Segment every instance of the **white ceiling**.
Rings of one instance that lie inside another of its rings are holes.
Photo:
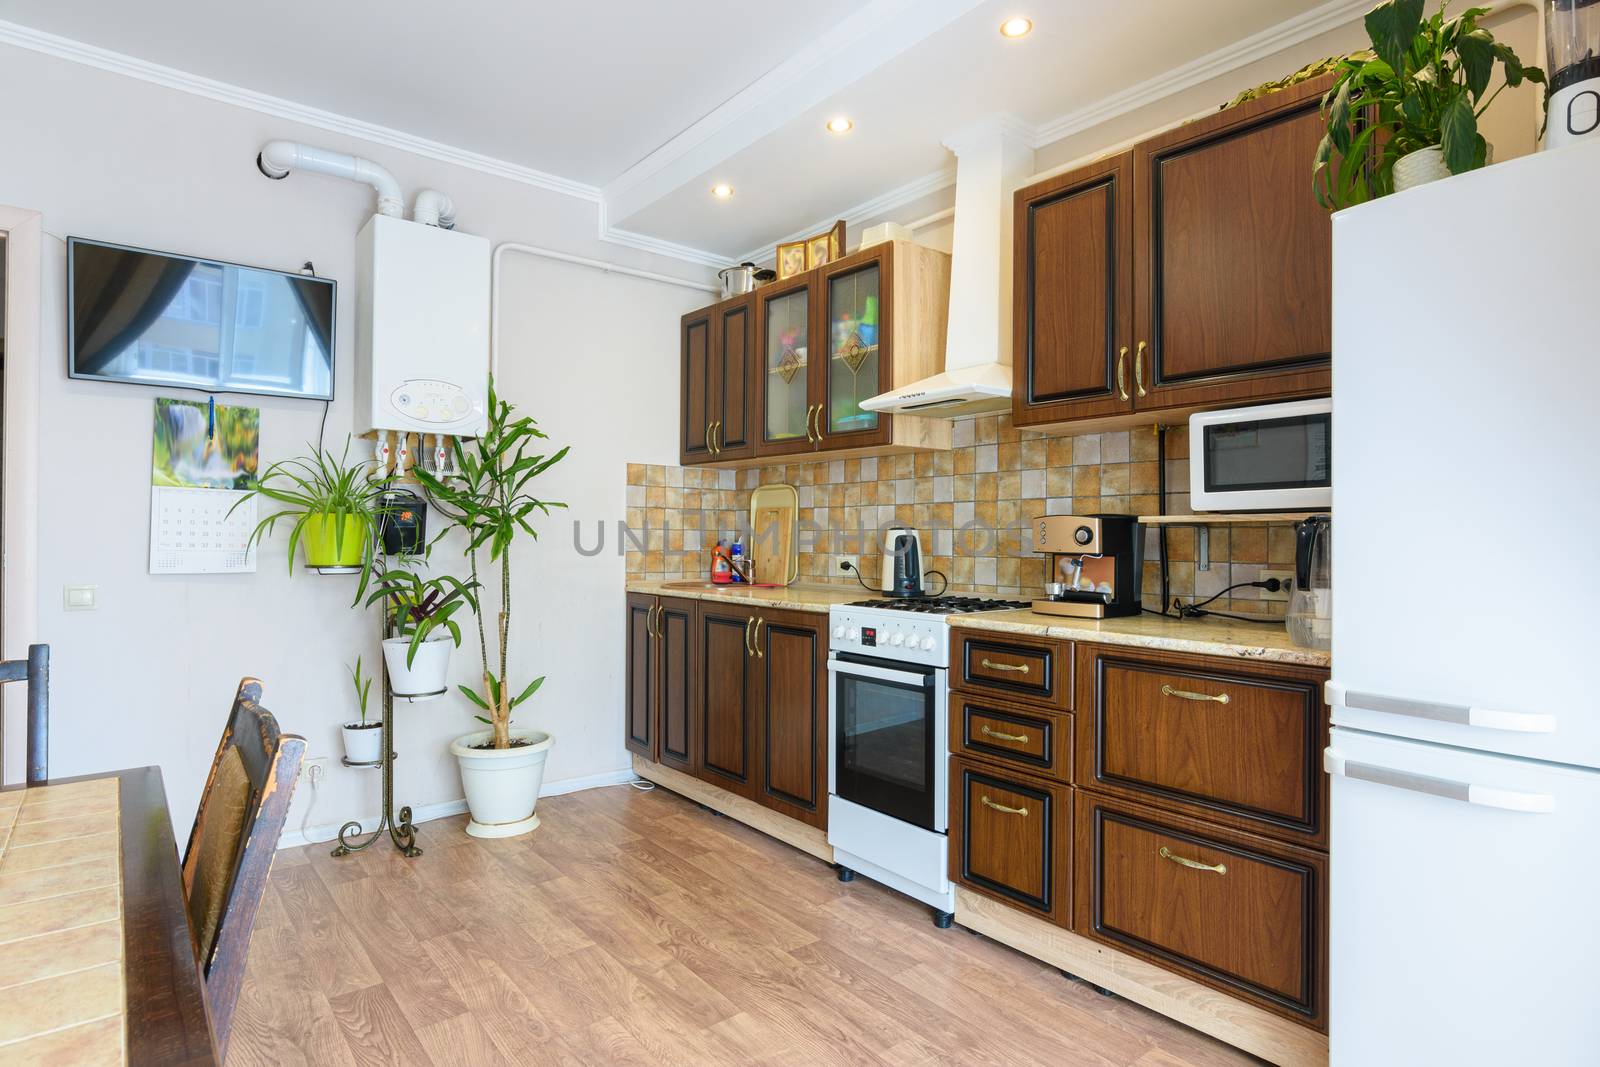
[[[1137,85],[1282,26],[1355,17],[1364,0],[802,0],[602,0],[444,5],[413,0],[275,0],[269,5],[192,0],[0,0],[3,20],[602,189],[608,226],[731,258],[951,165],[941,140],[987,114],[1006,113],[1041,128]],[[1004,41],[996,30],[1001,19],[1021,12],[1037,27],[1024,41]],[[849,115],[857,127],[845,138],[826,134],[822,124],[836,113]],[[708,190],[718,180],[734,184],[735,197],[717,202]]]

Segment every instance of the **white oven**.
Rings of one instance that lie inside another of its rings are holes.
[[[1305,511],[1331,508],[1331,399],[1322,398],[1194,414],[1189,418],[1190,505],[1194,511]]]

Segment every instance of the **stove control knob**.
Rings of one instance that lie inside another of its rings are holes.
[[[843,639],[845,636],[845,629],[842,625],[834,627],[832,632],[832,636],[837,639]]]
[[[924,637],[921,642],[921,648],[925,651],[932,651],[935,647],[935,640],[931,637]]]
[[[859,638],[859,631],[853,626],[848,629],[845,635],[848,640],[855,641]]]
[[[891,638],[891,645],[896,646],[902,646],[905,642],[905,636],[899,632],[895,632]]]

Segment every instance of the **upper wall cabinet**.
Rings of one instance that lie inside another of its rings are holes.
[[[1322,394],[1331,388],[1331,222],[1312,192],[1311,163],[1324,127],[1317,107],[1329,80],[1323,77],[1158,135],[1117,156],[1017,191],[1014,230],[1014,417],[1020,426]]]
[[[938,372],[943,367],[950,256],[909,242],[891,241],[684,317],[682,331],[683,384],[680,453],[683,463],[743,464],[776,457],[809,453],[874,454],[950,447],[951,427],[946,420],[887,415],[862,410],[861,401]]]

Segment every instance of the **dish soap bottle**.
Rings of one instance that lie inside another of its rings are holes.
[[[732,580],[731,554],[723,541],[719,539],[713,551],[711,563],[711,581],[716,584],[729,584]]]

